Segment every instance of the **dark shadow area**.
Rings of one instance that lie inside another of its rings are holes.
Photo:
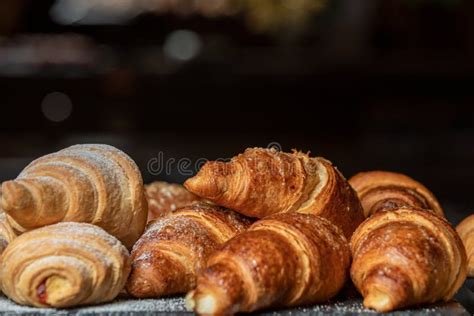
[[[403,172],[422,182],[438,196],[452,222],[456,223],[474,209],[471,181],[474,177],[474,112],[472,108],[474,97],[474,3],[468,0],[408,1],[302,1],[292,6],[279,1],[241,1],[203,2],[150,0],[141,2],[125,1],[29,1],[5,0],[0,3],[0,85],[1,125],[0,180],[12,178],[32,159],[74,143],[101,142],[112,144],[128,152],[139,164],[147,182],[157,179],[181,182],[195,171],[194,163],[200,158],[230,157],[252,146],[264,146],[277,141],[285,151],[295,148],[328,158],[348,177],[361,170],[384,169]],[[190,158],[192,165],[183,172],[174,164],[170,171],[158,173],[149,170],[149,161],[161,154],[166,159]]]

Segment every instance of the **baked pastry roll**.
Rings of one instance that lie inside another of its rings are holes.
[[[0,205],[0,255],[1,255],[8,244],[16,237],[16,233],[11,226],[8,220],[6,215]],[[1,201],[2,192],[0,186],[0,199]]]
[[[115,238],[96,226],[84,223],[68,223],[64,222],[48,226],[27,232],[19,236],[11,242],[3,254],[0,269],[1,289],[8,297],[19,304],[40,307],[51,307],[60,308],[105,302],[113,300],[123,288],[129,274],[131,265],[127,249]]]
[[[273,149],[252,148],[233,158],[230,162],[212,161],[206,163],[201,169],[197,175],[187,180],[184,185],[190,191],[217,204],[230,208],[250,217],[262,218],[272,214],[288,212],[298,212],[319,215],[328,219],[343,230],[345,236],[349,238],[354,230],[364,219],[362,207],[356,194],[339,171],[328,161],[322,158],[312,158],[307,154],[299,152],[287,153],[280,152]]]
[[[13,227],[20,231],[25,231],[62,221],[83,222],[91,223],[101,227],[124,243],[129,249],[142,234],[146,224],[147,216],[147,206],[141,174],[138,168],[131,158],[121,151],[111,146],[105,145],[76,145],[52,154],[47,155],[35,160],[26,167],[15,180],[4,182],[2,186],[2,207],[8,215]]]
[[[403,206],[414,207],[426,209],[430,209],[440,216],[444,216],[443,211],[436,197],[423,185],[417,181],[403,174],[385,171],[371,171],[359,173],[349,179],[349,183],[357,193],[362,204],[366,218],[378,211],[385,209],[396,209]]]
[[[202,200],[197,196],[190,192],[180,184],[170,183],[159,181],[155,181],[155,182],[145,185],[145,190],[148,202],[148,221],[167,215],[177,209]]]
[[[16,233],[15,232],[9,223],[6,216],[4,212],[0,209],[0,255],[2,254],[4,250],[11,241],[16,237]]]
[[[474,277],[474,213],[464,219],[456,228],[457,231],[462,240],[465,247],[468,259],[468,277]]]
[[[153,297],[160,297],[174,294],[185,293],[195,287],[196,274],[202,270],[209,255],[213,252],[223,243],[235,235],[243,231],[250,225],[250,221],[239,214],[217,206],[201,203],[187,206],[154,221],[149,224],[144,234],[135,245],[132,251],[132,272],[127,283],[127,289],[130,294],[138,298]]]
[[[343,286],[347,278],[350,261],[350,252],[348,244],[341,230],[324,218],[310,214],[285,213],[270,216],[256,222],[246,231],[233,237],[209,258],[207,267],[198,277],[196,289],[187,295],[187,305],[197,313],[204,315],[222,315],[253,311],[271,307],[295,306],[323,302],[335,296]]]
[[[421,304],[450,300],[466,279],[467,263],[466,254],[461,240],[456,232],[445,219],[423,209],[408,208],[390,210],[377,212],[366,220],[354,233],[351,240],[351,245],[353,260],[351,268],[351,275],[353,282],[364,298],[364,306],[375,309],[380,312],[385,312]]]

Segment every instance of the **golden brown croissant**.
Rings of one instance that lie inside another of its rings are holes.
[[[364,298],[364,306],[383,312],[389,311],[419,304],[450,300],[465,280],[467,267],[465,250],[459,237],[455,231],[445,219],[423,209],[407,208],[378,212],[367,219],[354,233],[351,240],[351,247],[353,258],[351,269],[351,276],[354,283]]]
[[[440,216],[444,216],[442,208],[436,198],[425,186],[411,178],[403,174],[384,171],[370,171],[368,172],[362,172],[357,174],[348,180],[350,184],[357,193],[364,209],[365,216],[368,217],[378,211],[384,209],[395,209],[404,206],[423,208],[430,209]]]
[[[158,181],[145,185],[145,189],[148,202],[148,221],[167,215],[177,209],[201,200],[199,197],[187,190],[182,185],[160,181]]]
[[[350,261],[350,249],[341,230],[324,218],[310,214],[284,213],[270,216],[256,222],[246,231],[236,236],[223,245],[223,247],[211,256],[203,273],[198,276],[196,289],[187,295],[187,305],[199,314],[213,315],[232,314],[241,311],[247,312],[270,307],[295,306],[326,301],[337,294],[347,280]]]
[[[4,250],[11,241],[16,237],[16,233],[15,232],[9,223],[6,216],[4,212],[0,209],[0,255],[2,254]]]
[[[474,277],[474,213],[464,219],[456,228],[457,231],[462,240],[465,247],[468,259],[468,277]]]
[[[309,213],[325,217],[341,228],[348,239],[354,230],[364,219],[362,208],[356,194],[338,170],[328,161],[322,158],[312,158],[302,152],[285,153],[270,149],[252,148],[237,156],[227,163],[216,161],[207,162],[196,176],[187,180],[184,185],[190,191],[215,203],[235,210],[245,215],[260,218],[277,213],[296,211],[302,213]]]
[[[221,244],[238,233],[244,230],[250,225],[250,221],[239,214],[216,206],[200,203],[184,207],[166,216],[151,222],[147,228],[145,234],[141,237],[132,250],[132,272],[127,283],[127,289],[129,293],[136,297],[142,298],[147,297],[159,297],[172,294],[185,293],[195,286],[196,274],[203,268],[208,257]]]
[[[114,237],[98,227],[90,224],[83,223],[65,222],[44,227],[24,233],[11,242],[3,254],[0,269],[1,286],[4,293],[11,299],[20,304],[41,307],[67,307],[104,302],[113,300],[123,288],[130,270],[130,260],[127,249]]]
[[[6,215],[0,205],[0,255],[1,255],[8,244],[15,238],[17,234],[11,226]],[[0,188],[0,201],[2,195],[1,186]]]
[[[129,249],[143,232],[147,217],[147,206],[141,174],[135,163],[123,152],[111,146],[105,145],[76,145],[42,157],[29,164],[15,180],[4,182],[2,186],[3,195],[2,200],[3,209],[9,216],[13,227],[18,230],[23,231],[63,221],[84,222],[91,223],[99,226],[122,241]]]

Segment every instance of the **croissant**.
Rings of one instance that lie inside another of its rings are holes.
[[[363,207],[365,216],[368,217],[378,211],[385,209],[394,209],[405,206],[430,209],[440,216],[444,216],[443,211],[437,199],[425,186],[411,178],[403,174],[384,171],[371,171],[367,172],[362,172],[357,174],[348,180],[350,184],[357,193]]]
[[[177,209],[193,203],[199,201],[200,198],[187,190],[182,185],[160,181],[157,181],[144,186],[148,203],[148,222],[152,220],[169,214]]]
[[[166,216],[151,222],[142,237],[137,242],[132,251],[132,271],[127,284],[127,291],[132,295],[139,298],[152,297],[159,297],[172,294],[185,293],[195,287],[196,275],[204,266],[208,256],[224,242],[238,233],[246,229],[250,224],[249,220],[232,211],[216,206],[200,203],[184,207]]]
[[[322,158],[312,158],[302,152],[284,153],[271,149],[251,148],[234,158],[228,163],[217,161],[206,162],[197,175],[187,180],[184,185],[190,191],[217,204],[233,209],[247,216],[260,218],[277,213],[296,211],[302,213],[309,213],[325,217],[341,228],[348,239],[354,230],[364,219],[362,208],[356,194],[338,170],[328,161]]]
[[[456,228],[457,231],[462,240],[465,247],[468,258],[468,277],[474,277],[474,213],[464,219]]]
[[[450,300],[464,282],[466,276],[467,262],[466,254],[460,238],[455,231],[444,218],[422,209],[410,208],[400,208],[394,210],[377,212],[366,220],[354,233],[351,240],[351,247],[353,258],[351,269],[351,277],[355,285],[364,298],[364,306],[375,309],[381,313],[419,304]]]
[[[0,255],[2,254],[4,250],[11,241],[16,237],[16,233],[15,232],[9,223],[5,214],[0,209]]]
[[[290,213],[283,213],[269,216],[255,223],[246,231],[236,236],[223,245],[221,249],[214,253],[208,261],[206,269],[198,277],[196,288],[187,295],[186,302],[188,307],[199,314],[219,315],[253,311],[265,308],[303,305],[326,301],[336,295],[347,279],[350,262],[350,248],[341,230],[324,218],[310,214]]]
[[[1,255],[8,244],[16,237],[16,233],[12,227],[11,226],[6,215],[0,205],[0,255]],[[1,201],[2,192],[0,186],[0,199]]]
[[[20,304],[41,307],[52,307],[59,308],[104,302],[113,300],[123,288],[130,270],[130,260],[127,249],[115,238],[96,226],[85,223],[64,222],[44,227],[24,233],[12,241],[4,252],[0,267],[1,286],[4,293],[11,299]]]
[[[8,244],[16,235],[8,221],[8,220],[0,204],[0,256]],[[2,196],[1,185],[0,187],[0,201]]]
[[[134,162],[123,152],[113,147],[106,145],[76,145],[42,157],[29,164],[15,180],[4,182],[2,186],[2,204],[4,211],[8,214],[13,226],[20,232],[63,221],[84,222],[91,223],[99,226],[122,241],[129,249],[139,237],[145,228],[147,216],[147,205],[140,171]]]

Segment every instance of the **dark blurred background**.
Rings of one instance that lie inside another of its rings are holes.
[[[424,183],[438,196],[453,224],[473,212],[474,144],[474,0],[291,0],[57,0],[53,1],[1,0],[0,5],[0,89],[1,121],[0,180],[12,178],[32,159],[75,143],[94,142],[107,143],[123,149],[137,161],[147,182],[157,179],[180,182],[189,176],[174,165],[161,172],[150,170],[150,161],[189,158],[193,163],[199,158],[213,159],[230,157],[251,146],[266,146],[275,141],[285,150],[296,148],[331,159],[348,178],[361,170],[382,169],[403,172]]]

